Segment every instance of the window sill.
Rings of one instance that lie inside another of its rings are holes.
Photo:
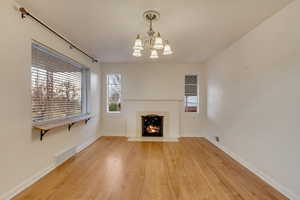
[[[117,112],[105,112],[108,114],[121,114],[121,112],[119,111],[115,111]]]
[[[85,115],[75,116],[63,119],[59,119],[50,121],[43,122],[33,123],[33,128],[39,129],[41,135],[40,140],[42,140],[44,135],[50,130],[55,128],[64,126],[68,125],[68,129],[70,132],[71,127],[76,123],[83,121],[86,123],[92,118],[92,115],[90,114],[83,114]]]

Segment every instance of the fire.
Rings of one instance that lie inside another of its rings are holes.
[[[149,125],[146,129],[148,133],[155,133],[159,132],[160,128],[161,127],[157,126]]]

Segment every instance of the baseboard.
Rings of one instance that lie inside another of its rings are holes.
[[[92,144],[101,137],[101,135],[97,135],[97,136],[92,137],[85,142],[77,146],[76,151],[78,153],[80,152]]]
[[[178,142],[178,139],[176,138],[170,138],[154,137],[128,137],[128,141],[132,142],[136,141],[141,142]]]
[[[20,184],[15,187],[9,191],[5,193],[0,196],[0,200],[9,200],[20,193],[46,175],[52,171],[57,167],[53,161],[53,164],[50,166],[38,172],[32,176],[28,178]],[[78,153],[86,148],[100,138],[102,136],[96,136],[89,139],[83,143],[79,145],[78,146],[76,149],[77,154]]]
[[[272,178],[264,173],[260,170],[245,160],[240,156],[230,150],[221,144],[215,141],[213,137],[206,137],[206,139],[207,139],[216,146],[227,154],[232,158],[238,162],[249,170],[256,175],[273,187],[284,195],[291,200],[300,200],[300,197],[281,184],[280,184]]]
[[[180,135],[180,138],[206,138],[206,136],[194,134],[183,134],[185,135]]]
[[[127,137],[127,136],[125,132],[110,132],[105,131],[101,132],[102,137],[103,136],[107,136],[120,137]]]

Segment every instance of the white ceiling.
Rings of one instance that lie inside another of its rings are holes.
[[[159,58],[159,62],[195,63],[204,61],[211,56],[217,53],[242,36],[264,20],[282,8],[293,0],[146,0],[37,0],[19,0],[20,4],[25,7],[76,44],[85,49],[91,54],[100,59],[100,62],[111,63],[150,62],[148,55],[138,59],[132,56],[132,46],[137,33],[145,34],[147,30],[147,26],[142,17],[144,11],[150,9],[158,10],[161,14],[161,18],[158,22],[154,24],[154,29],[161,32],[162,36],[170,41],[174,51],[174,55]]]

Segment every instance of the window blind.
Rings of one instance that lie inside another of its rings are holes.
[[[185,78],[185,111],[188,112],[197,112],[198,108],[198,76],[196,75],[186,75]]]
[[[197,96],[197,75],[186,75],[185,80],[185,95],[188,96]]]
[[[77,66],[75,62],[64,56],[60,55],[55,52],[33,43],[32,48],[32,66],[31,70],[32,86],[32,118],[33,122],[38,122],[69,117],[70,116],[80,115],[82,112],[82,79],[83,69]]]

